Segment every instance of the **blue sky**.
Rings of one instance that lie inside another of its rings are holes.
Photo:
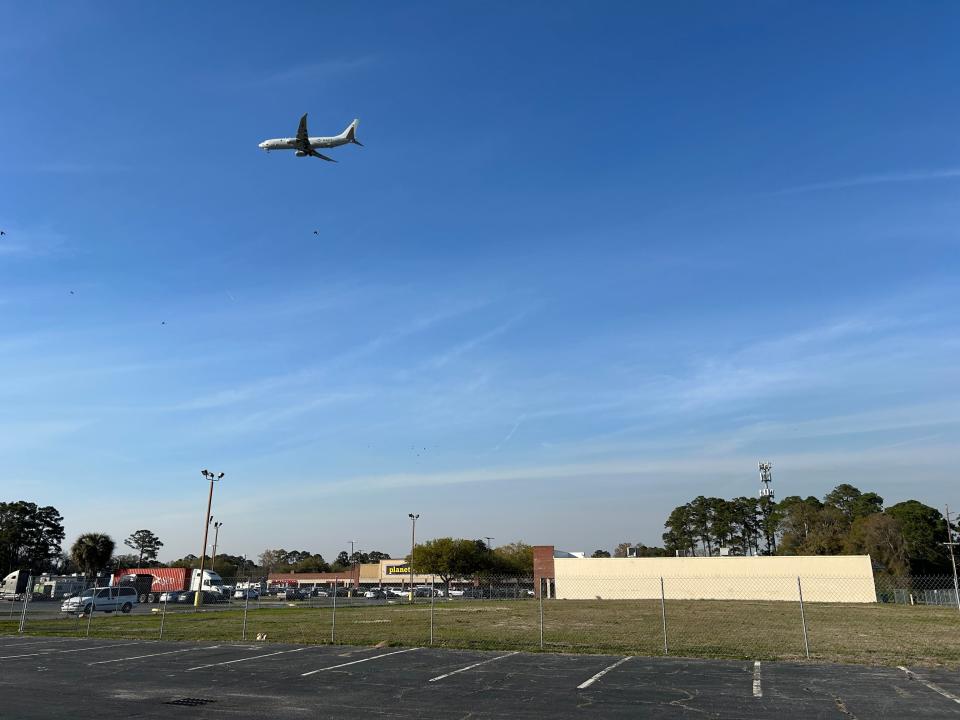
[[[46,7],[4,2],[0,49],[0,352],[0,485],[3,497],[56,505],[65,516],[68,536],[99,529],[119,539],[145,526],[165,540],[163,560],[199,550],[205,495],[201,467],[227,472],[214,497],[223,552],[254,555],[268,547],[310,549],[332,557],[352,539],[363,549],[406,552],[410,510],[421,513],[417,533],[516,540],[590,551],[625,541],[658,542],[668,510],[700,493],[727,496],[756,493],[758,459],[772,460],[777,494],[820,495],[844,480],[887,498],[954,504],[960,435],[960,256],[960,102],[956,94],[960,10],[955,3],[624,3],[344,4],[146,4],[69,2]],[[333,149],[338,165],[256,149],[264,138],[292,135],[300,114],[309,111],[311,134],[336,134],[355,116],[364,146]]]

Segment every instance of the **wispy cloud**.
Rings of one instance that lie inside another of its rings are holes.
[[[491,453],[499,451],[501,447],[511,440],[522,423],[525,419],[526,415],[521,414],[516,420],[504,438],[490,451]]]
[[[675,483],[677,477],[698,477],[704,482],[716,483],[718,478],[749,475],[754,472],[757,460],[754,454],[725,454],[695,455],[689,454],[681,457],[628,458],[555,464],[451,469],[435,472],[394,473],[337,478],[321,484],[296,481],[297,493],[303,498],[353,492],[360,488],[365,492],[403,488],[434,487],[478,483],[534,482],[618,477],[659,478],[661,482]],[[952,443],[908,448],[885,446],[852,451],[816,451],[778,454],[777,467],[798,474],[829,469],[837,472],[854,468],[859,472],[877,468],[942,466],[960,461],[960,451]]]
[[[442,367],[479,346],[506,332],[523,319],[526,313],[520,313],[486,332],[480,334],[447,350],[431,359],[429,363],[434,368]]]
[[[793,194],[825,190],[898,183],[910,183],[960,179],[960,168],[945,168],[935,170],[900,172],[865,175],[785,188],[771,193],[775,195],[784,194]]]

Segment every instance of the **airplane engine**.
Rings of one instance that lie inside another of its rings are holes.
[[[294,153],[296,157],[303,157],[307,155],[306,151],[298,150]]]

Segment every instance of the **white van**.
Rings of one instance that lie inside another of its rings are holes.
[[[78,595],[65,600],[61,607],[61,611],[70,614],[86,614],[93,611],[111,612],[118,611],[128,614],[138,602],[136,587],[129,586],[94,588],[86,590]]]

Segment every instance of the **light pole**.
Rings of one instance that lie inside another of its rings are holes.
[[[211,559],[211,569],[215,571],[215,563],[217,551],[219,529],[223,524],[222,520],[214,523],[215,533],[215,539],[213,545],[213,549]]]
[[[354,547],[355,541],[353,540],[348,541],[350,544],[351,550],[349,558],[350,563],[351,575],[351,582],[353,582],[354,574],[354,569],[356,564],[354,558]],[[352,589],[350,592],[351,597],[354,593]],[[356,589],[356,585],[354,585],[354,590]]]
[[[409,569],[409,583],[410,601],[413,602],[414,592],[413,587],[414,573],[413,562],[414,558],[415,538],[415,531],[416,521],[420,515],[418,514],[409,513],[408,516],[412,522],[411,549],[411,553]]]
[[[489,536],[485,536],[487,551],[492,553],[492,547],[491,542],[494,538]],[[493,599],[492,580],[490,576],[488,586],[488,593],[489,599]]]
[[[204,528],[204,535],[199,570],[199,579],[198,586],[195,593],[194,604],[196,608],[201,604],[202,600],[203,577],[204,563],[208,539],[209,522],[211,515],[212,498],[214,482],[222,479],[224,476],[224,472],[215,473],[203,468],[201,474],[210,481],[210,485],[208,499],[208,503],[203,524]]]

